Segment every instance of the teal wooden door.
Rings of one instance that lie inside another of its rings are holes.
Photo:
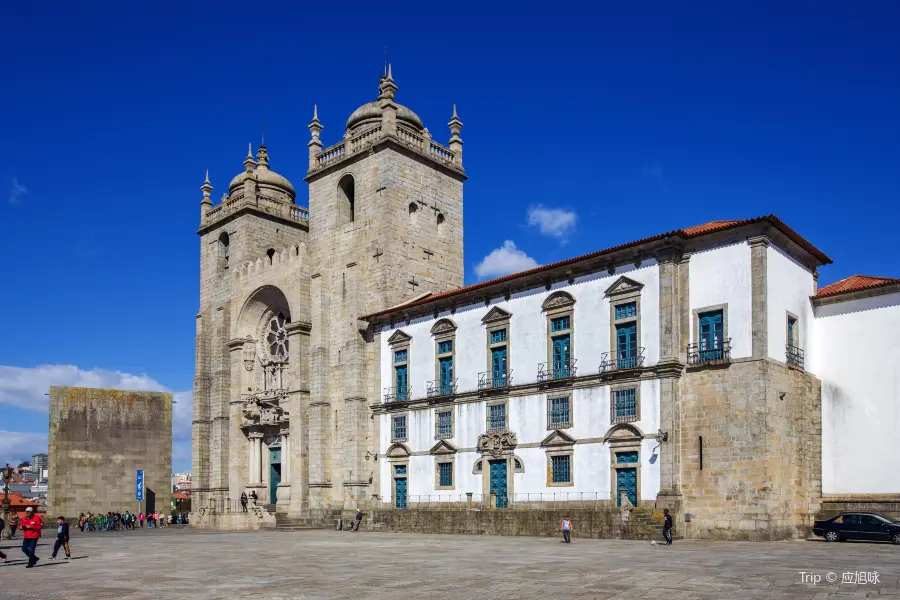
[[[276,491],[277,493],[277,488],[281,481],[280,449],[274,448],[270,450],[270,464],[269,491],[270,493],[269,504],[276,504],[277,500]]]
[[[508,507],[507,484],[507,460],[495,460],[490,462],[490,491],[496,494],[496,508],[504,508]]]
[[[394,467],[394,482],[395,488],[394,492],[395,502],[395,508],[403,509],[407,508],[407,467],[404,465],[398,465]]]
[[[708,313],[703,313],[699,315],[700,342],[700,359],[704,361],[711,360],[721,360],[723,357],[723,334],[724,330],[723,315],[723,311],[715,311]]]
[[[553,338],[553,378],[564,378],[570,376],[570,336],[568,334],[559,336]]]
[[[507,385],[506,376],[507,378],[507,349],[504,345],[504,347],[492,349],[491,353],[492,373],[492,387],[501,387]]]
[[[439,359],[439,368],[440,378],[439,383],[441,395],[447,395],[452,393],[453,381],[453,357],[445,357]]]
[[[616,325],[617,347],[617,365],[619,369],[632,368],[636,366],[637,355],[636,322],[624,324]]]
[[[637,506],[637,484],[636,469],[631,468],[617,469],[617,476],[616,495],[617,505],[621,507],[621,490],[625,490],[628,498],[633,505]]]
[[[408,367],[405,365],[395,367],[396,379],[396,389],[395,398],[399,401],[405,401],[407,397],[408,378],[407,380]]]

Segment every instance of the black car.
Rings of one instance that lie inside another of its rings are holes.
[[[814,535],[822,537],[829,542],[849,540],[889,541],[900,546],[900,524],[882,515],[874,513],[843,513],[833,518],[814,522],[813,529]]]

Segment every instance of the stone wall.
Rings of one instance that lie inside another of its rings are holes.
[[[86,388],[50,387],[49,464],[48,514],[76,518],[81,512],[134,511],[140,509],[136,500],[136,470],[143,469],[145,481],[145,495],[144,510],[168,510],[170,506],[170,480],[172,469],[172,393]]]
[[[819,506],[821,483],[821,460],[820,382],[811,375],[768,360],[744,360],[728,365],[688,370],[682,379],[682,484],[685,510],[692,518],[686,534],[699,538],[764,540],[804,537]],[[702,435],[702,470],[700,443]]]

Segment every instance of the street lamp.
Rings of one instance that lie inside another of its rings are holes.
[[[8,516],[10,505],[8,497],[10,479],[14,470],[7,462],[4,468],[0,469],[4,480],[4,485],[2,505],[2,511],[4,523],[8,525]]]

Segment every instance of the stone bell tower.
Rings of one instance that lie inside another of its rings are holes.
[[[436,142],[415,112],[395,102],[396,87],[390,66],[380,79],[378,99],[361,106],[350,115],[341,141],[325,149],[319,137],[323,129],[315,109],[310,128],[308,184],[309,190],[310,311],[312,324],[310,341],[309,468],[309,507],[355,508],[373,500],[377,442],[369,404],[381,401],[381,391],[373,383],[378,363],[375,345],[358,327],[357,317],[382,310],[422,295],[454,289],[463,285],[463,181],[461,126],[455,107],[449,125],[451,136],[447,147]]]

